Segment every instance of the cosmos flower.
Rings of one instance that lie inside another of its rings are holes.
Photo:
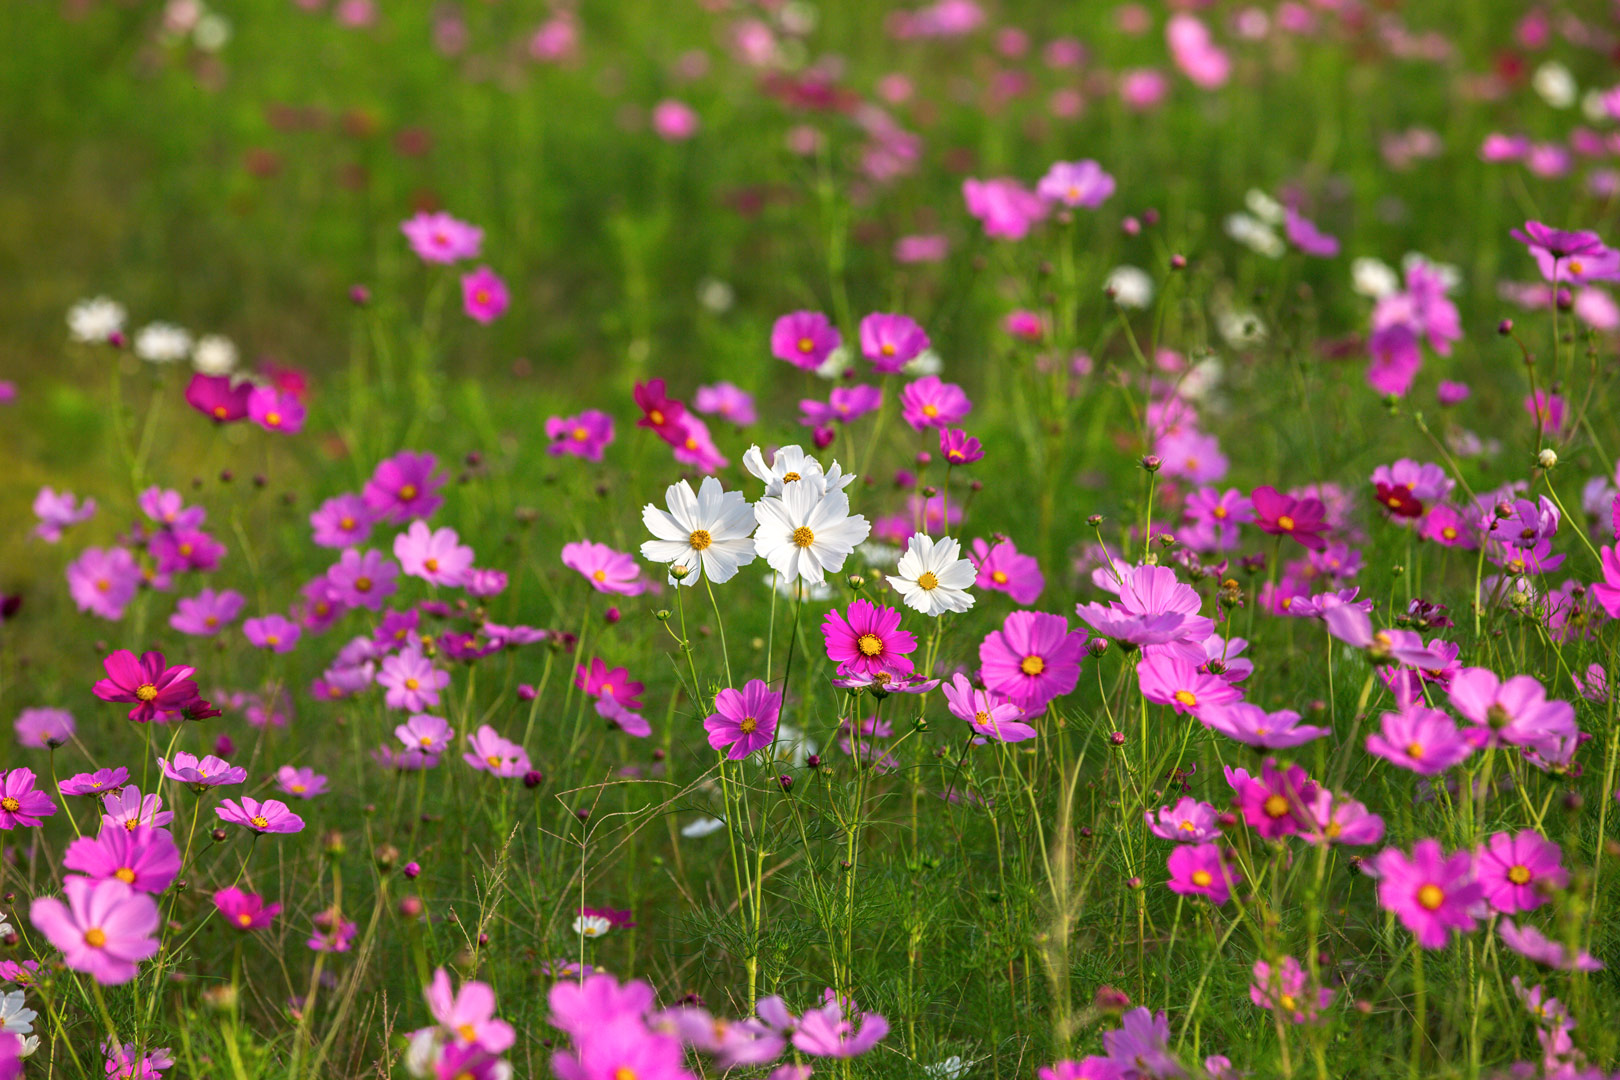
[[[755,510],[740,491],[725,492],[717,478],[705,477],[696,494],[685,479],[666,488],[667,512],[649,503],[642,510],[643,523],[655,538],[642,543],[640,552],[647,560],[670,564],[670,583],[693,586],[702,575],[717,584],[727,581],[756,558],[755,545],[750,536],[755,526]]]
[[[390,708],[404,709],[413,713],[420,713],[439,704],[442,690],[450,683],[449,672],[437,670],[415,645],[399,653],[383,659],[375,681],[386,690],[385,703]]]
[[[1534,909],[1551,900],[1551,892],[1568,886],[1568,875],[1562,866],[1560,847],[1530,828],[1513,835],[1503,832],[1494,833],[1477,851],[1474,860],[1474,874],[1484,893],[1484,898],[1496,911],[1510,915]]]
[[[1075,162],[1055,162],[1036,185],[1036,194],[1048,203],[1095,210],[1115,192],[1115,180],[1095,160],[1086,159]]]
[[[1082,630],[1069,631],[1066,619],[1058,615],[1039,612],[1016,611],[1007,616],[1001,629],[990,632],[981,642],[979,652],[983,680],[988,689],[1004,694],[1028,713],[1039,713],[1052,699],[1071,692],[1078,682],[1081,656],[1087,634]]]
[[[402,451],[393,457],[380,462],[363,488],[362,498],[376,520],[400,524],[415,518],[429,518],[444,501],[438,492],[448,481],[448,474],[436,472],[437,460],[433,454]]]
[[[279,653],[289,652],[295,647],[301,634],[299,626],[277,613],[262,617],[245,620],[243,624],[244,635],[252,645]]]
[[[973,408],[962,387],[941,381],[937,376],[929,375],[907,384],[901,391],[900,398],[902,417],[914,430],[920,431],[927,427],[946,428],[960,423]]]
[[[64,745],[73,737],[76,727],[72,714],[65,710],[56,708],[29,708],[21,711],[14,722],[14,731],[19,746],[41,749]]]
[[[245,599],[241,593],[231,590],[216,591],[205,587],[194,597],[182,598],[177,601],[176,610],[169,619],[169,625],[179,632],[199,636],[212,636],[237,619],[245,605]]]
[[[81,836],[69,845],[63,856],[63,868],[84,874],[93,880],[115,878],[138,891],[156,894],[164,891],[180,872],[181,854],[167,829],[144,825],[132,831],[117,829],[103,830],[98,837]]]
[[[554,456],[571,455],[593,461],[601,461],[605,449],[615,438],[614,422],[609,415],[598,410],[587,410],[573,417],[551,417],[546,421],[545,430],[550,443],[547,452]]]
[[[172,761],[161,756],[158,760],[163,776],[176,782],[198,788],[240,784],[247,780],[246,768],[232,766],[221,758],[211,755],[198,756],[186,751],[177,751]]]
[[[455,531],[449,528],[432,529],[424,522],[419,520],[412,523],[407,531],[396,535],[393,546],[394,554],[405,574],[423,579],[436,586],[455,588],[464,585],[474,560],[474,549],[461,543]]]
[[[63,963],[70,969],[86,973],[103,985],[120,985],[135,977],[138,963],[157,954],[160,943],[156,935],[160,922],[157,905],[149,895],[134,890],[127,884],[113,877],[96,881],[86,877],[68,876],[62,881],[66,902],[52,897],[36,897],[29,910],[32,923],[63,955]]]
[[[485,724],[467,739],[467,749],[462,759],[476,770],[488,772],[495,776],[508,779],[522,776],[530,770],[530,758],[523,747],[500,736],[492,726]]]
[[[833,608],[821,623],[828,657],[836,664],[841,675],[856,674],[875,676],[881,673],[909,675],[914,667],[907,655],[916,649],[917,641],[912,633],[899,629],[901,613],[893,608],[876,605],[864,599],[857,599],[849,604],[846,615]]]
[[[20,827],[40,827],[44,818],[54,815],[56,807],[47,794],[35,788],[35,774],[29,768],[15,768],[8,771],[0,771],[0,830],[10,830]]]
[[[976,582],[977,572],[971,560],[958,557],[960,549],[958,542],[948,537],[935,541],[922,532],[911,537],[894,573],[887,580],[902,597],[907,606],[933,618],[948,612],[963,612],[974,606],[974,599],[966,590]]]
[[[198,697],[197,685],[190,677],[195,670],[188,666],[168,666],[162,653],[151,651],[145,653],[138,659],[129,650],[117,650],[105,658],[104,665],[108,677],[94,684],[92,691],[97,697],[109,702],[134,703],[127,717],[137,723],[148,723],[160,712],[177,712]]]
[[[1035,603],[1044,587],[1044,577],[1034,556],[1019,552],[1012,540],[1003,538],[993,545],[982,539],[974,539],[972,546],[973,554],[972,559],[977,569],[976,588],[1006,592],[1015,603],[1026,606]]]
[[[451,264],[464,259],[476,258],[480,252],[483,235],[482,229],[458,220],[447,213],[421,212],[401,224],[401,229],[415,254],[426,263]]]
[[[261,802],[250,797],[244,796],[239,801],[227,798],[216,809],[217,816],[223,821],[241,825],[257,833],[290,833],[303,831],[304,821],[279,800],[268,800]]]
[[[1170,873],[1169,888],[1180,895],[1203,896],[1219,907],[1230,899],[1230,890],[1243,881],[1241,873],[1216,843],[1179,844],[1169,857],[1167,864]]]
[[[476,322],[489,324],[504,314],[510,304],[510,295],[506,284],[489,266],[481,266],[470,273],[463,275],[460,282],[465,313]]]
[[[640,569],[631,555],[617,551],[607,545],[584,540],[565,544],[561,552],[561,562],[576,571],[597,591],[602,593],[629,596],[638,595],[646,589],[646,583],[640,580]]]
[[[1367,751],[1396,765],[1423,775],[1437,775],[1462,762],[1474,751],[1473,743],[1459,733],[1451,717],[1440,711],[1414,705],[1397,712],[1385,712],[1380,719],[1381,731],[1366,738]]]
[[[1466,850],[1445,855],[1438,840],[1422,839],[1416,843],[1410,856],[1396,848],[1386,848],[1373,861],[1378,874],[1379,905],[1392,912],[1415,936],[1419,945],[1427,949],[1442,949],[1450,942],[1452,930],[1470,932],[1477,926],[1471,909],[1483,898],[1483,887],[1473,879],[1472,856]]]
[[[282,905],[278,903],[266,904],[262,897],[231,886],[214,892],[213,899],[214,905],[230,926],[238,930],[259,930],[267,928],[281,910]]]
[[[964,674],[958,672],[944,687],[944,694],[951,714],[968,723],[975,733],[989,740],[999,742],[1018,742],[1037,736],[1036,728],[1021,721],[1023,710],[1009,700],[986,690],[975,688]]]
[[[71,596],[78,609],[114,621],[121,619],[125,609],[143,580],[141,571],[130,552],[122,547],[104,548],[86,548],[67,568],[66,575]]]
[[[347,493],[326,499],[308,518],[313,531],[312,541],[319,546],[339,549],[361,546],[369,538],[374,523],[371,510],[361,496]]]
[[[859,327],[859,340],[863,356],[872,363],[876,372],[887,374],[899,372],[904,366],[929,348],[930,342],[927,334],[915,321],[903,315],[880,313],[874,313],[863,317]]]
[[[703,722],[712,748],[725,751],[727,759],[739,761],[771,744],[775,736],[783,695],[773,690],[762,680],[750,680],[741,690],[728,688],[720,690],[715,699],[715,712]]]
[[[798,311],[779,317],[773,326],[770,338],[770,349],[774,357],[807,371],[815,371],[842,342],[841,334],[822,313],[807,311]]]

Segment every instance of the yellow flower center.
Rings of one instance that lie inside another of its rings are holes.
[[[217,616],[209,615],[204,618],[204,624],[210,628],[214,628],[218,626],[219,620]]]
[[[1193,872],[1191,876],[1191,880],[1193,884],[1199,887],[1207,887],[1213,883],[1213,876],[1207,871],[1201,869]]]
[[[464,1023],[457,1028],[457,1032],[465,1042],[472,1042],[477,1040],[477,1035],[476,1028],[471,1023]]]
[[[414,484],[404,484],[398,491],[398,496],[404,500],[412,500],[417,496],[418,490]]]
[[[136,876],[132,868],[126,867],[122,867],[115,871],[114,877],[126,884],[133,884]]]
[[[1410,758],[1415,759],[1419,759],[1425,754],[1425,749],[1423,745],[1415,741],[1408,744],[1405,751]]]
[[[439,568],[439,562],[436,558],[430,557],[424,561],[424,568],[430,572],[437,572]]]
[[[1183,821],[1179,824],[1178,828],[1182,831],[1191,833],[1196,831],[1196,825],[1191,821]]]
[[[369,577],[361,576],[355,580],[354,587],[358,592],[365,593],[370,591],[373,585],[372,581]]]
[[[1290,516],[1286,515],[1281,515],[1277,520],[1277,524],[1280,529],[1284,531],[1290,531],[1294,529],[1295,525],[1294,519]]]
[[[190,543],[181,543],[178,548],[178,553],[185,557],[190,557],[194,551],[194,546]]]
[[[404,685],[407,690],[416,691],[420,686],[419,680],[413,677],[410,677],[404,680]]]
[[[991,577],[993,582],[997,584],[1006,584],[1008,580],[1008,575],[1003,571],[997,570],[992,572]]]
[[[815,534],[808,526],[800,526],[795,529],[792,535],[793,544],[800,548],[808,548],[815,542]]]
[[[307,790],[307,785],[300,783],[295,783],[290,786],[290,791],[295,794],[304,794]]]
[[[867,633],[859,636],[857,640],[857,646],[861,654],[868,657],[873,657],[883,654],[884,646],[882,639],[875,634]]]
[[[434,740],[432,736],[424,735],[419,738],[420,745],[424,747],[428,747],[432,745]]]
[[[696,551],[702,551],[710,547],[713,542],[713,538],[709,530],[699,529],[693,531],[689,537],[690,547]]]
[[[1225,520],[1228,516],[1228,510],[1223,506],[1216,506],[1212,511],[1212,516],[1219,520]]]
[[[265,419],[266,424],[273,427],[278,426],[282,423],[282,415],[278,412],[273,411],[266,414]]]
[[[1514,865],[1508,871],[1507,876],[1510,882],[1516,885],[1526,885],[1531,879],[1531,872],[1525,865]]]
[[[83,938],[84,943],[93,948],[102,948],[106,943],[107,937],[105,931],[98,927],[93,927],[85,931]]]
[[[603,569],[598,569],[591,574],[592,579],[598,582],[604,582],[607,577],[606,571]]]
[[[158,691],[154,684],[146,683],[137,687],[135,695],[139,701],[148,702],[155,700],[158,695]]]
[[[814,350],[814,343],[812,339],[808,337],[801,337],[797,343],[798,350],[802,353],[808,354]]]
[[[1175,701],[1186,707],[1193,707],[1197,705],[1197,699],[1196,695],[1186,689],[1176,691],[1173,696]]]
[[[274,647],[278,645],[280,640],[279,635],[270,634],[266,636],[265,640],[267,645]]]
[[[475,300],[478,304],[483,305],[489,304],[491,297],[490,292],[486,289],[480,289],[475,292]]]
[[[575,441],[580,442],[587,441],[589,434],[586,428],[576,426],[572,431],[572,437]]]
[[[262,829],[267,827],[269,823],[267,818],[262,815],[255,815],[248,820],[253,827]]]
[[[1037,655],[1031,655],[1023,658],[1020,663],[1020,669],[1026,676],[1038,676],[1044,671],[1045,667],[1044,659]]]
[[[1286,816],[1290,808],[1288,799],[1280,794],[1273,794],[1266,799],[1263,804],[1263,810],[1266,815],[1274,819]]]
[[[110,590],[111,585],[110,581],[103,579],[98,579],[93,583],[96,590],[104,593]]]
[[[880,352],[886,356],[891,356],[895,355],[897,350],[893,344],[885,342],[880,348]]]
[[[1425,884],[1418,890],[1417,901],[1425,910],[1434,911],[1441,906],[1445,898],[1444,892],[1439,886],[1432,884]]]
[[[802,477],[798,472],[790,471],[784,474],[783,479],[783,483],[798,482]]]
[[[1284,994],[1279,996],[1278,1001],[1283,1008],[1290,1011],[1296,1010],[1298,1006],[1297,999],[1292,995]]]
[[[620,1066],[613,1072],[613,1080],[639,1080],[634,1070],[627,1066]]]
[[[937,405],[930,403],[923,406],[921,412],[926,416],[930,418],[938,417],[939,409]]]
[[[228,414],[227,408],[222,405],[217,405],[212,411],[215,418],[219,420],[224,420]]]
[[[757,730],[758,722],[756,717],[748,716],[743,718],[739,725],[739,730],[744,734],[752,734]]]
[[[13,813],[17,812],[20,808],[20,801],[13,797],[8,796],[0,799],[0,810]]]
[[[502,760],[500,756],[495,754],[487,755],[485,759],[488,764],[493,767],[500,767]]]
[[[243,927],[247,927],[251,925],[252,921],[252,915],[247,912],[241,912],[236,917],[237,924]]]

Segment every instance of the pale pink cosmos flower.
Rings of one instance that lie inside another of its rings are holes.
[[[401,229],[417,255],[425,262],[446,264],[477,257],[481,248],[483,230],[458,220],[447,214],[422,212],[403,223]]]
[[[194,597],[177,600],[176,610],[170,617],[169,623],[172,628],[183,633],[200,636],[212,636],[236,619],[245,605],[245,599],[241,593],[228,589],[217,592],[206,587]]]
[[[78,609],[114,621],[121,619],[127,606],[134,596],[143,579],[141,571],[132,554],[121,546],[106,549],[88,548],[65,570],[70,594]]]
[[[227,798],[216,809],[217,816],[225,822],[238,824],[258,833],[290,833],[303,831],[304,821],[279,800],[260,801],[244,795],[239,801]]]
[[[1023,710],[1007,698],[973,686],[965,675],[959,672],[943,687],[949,710],[954,716],[968,723],[977,735],[994,742],[1018,742],[1037,736],[1036,728],[1022,721]]]
[[[699,126],[699,117],[695,110],[684,103],[673,99],[665,99],[653,107],[652,114],[652,125],[655,132],[663,139],[671,142],[684,141],[691,138],[697,133]]]
[[[474,561],[473,549],[460,543],[455,531],[447,527],[432,529],[424,522],[416,520],[406,532],[396,535],[393,546],[394,554],[405,574],[421,578],[434,585],[458,588],[465,583]]]
[[[732,383],[723,381],[707,386],[701,386],[696,389],[693,404],[694,410],[703,414],[718,417],[736,426],[748,426],[758,421],[753,397]]]
[[[328,569],[324,579],[333,597],[343,605],[350,607],[363,607],[373,611],[381,610],[384,603],[397,589],[398,564],[372,548],[362,551],[351,548],[343,551],[338,562]]]
[[[1144,817],[1149,831],[1156,837],[1181,843],[1202,843],[1219,837],[1218,816],[1213,805],[1185,795],[1174,807],[1160,807],[1158,811],[1144,811]]]
[[[492,1054],[501,1054],[515,1042],[515,1032],[511,1025],[495,1017],[495,994],[487,984],[477,981],[467,981],[457,990],[453,990],[449,974],[442,968],[438,968],[424,993],[430,1012],[446,1036],[454,1042],[479,1045]]]
[[[616,551],[607,545],[584,540],[564,545],[560,554],[563,564],[579,573],[597,592],[630,596],[638,595],[648,587],[640,578],[640,568],[632,555]]]
[[[488,772],[497,777],[510,779],[522,776],[530,770],[530,759],[525,749],[517,744],[500,736],[492,726],[485,724],[467,740],[467,750],[463,755],[463,760],[475,769]]]
[[[34,531],[36,536],[49,543],[56,543],[60,541],[64,529],[87,520],[95,514],[97,504],[93,498],[86,498],[81,502],[74,494],[67,492],[58,493],[48,486],[40,487],[33,504],[33,510],[40,520]]]
[[[285,765],[279,768],[276,775],[277,785],[284,793],[303,799],[309,799],[326,792],[328,781],[326,776],[318,774],[311,768]]]
[[[1048,202],[1073,207],[1096,209],[1115,192],[1115,180],[1095,160],[1085,159],[1075,162],[1057,162],[1052,165],[1036,187],[1036,194]]]
[[[300,627],[278,613],[246,620],[243,624],[244,635],[252,645],[279,653],[289,652],[295,647],[301,635]]]
[[[389,708],[405,709],[415,714],[438,705],[441,699],[440,692],[451,682],[449,673],[435,668],[417,646],[413,645],[407,649],[383,659],[375,681],[386,689],[385,702]]]
[[[160,944],[156,936],[160,920],[156,901],[114,877],[96,881],[86,877],[68,876],[62,881],[66,902],[52,897],[36,898],[30,908],[30,919],[38,930],[63,954],[63,963],[72,970],[86,973],[103,985],[123,985],[135,976],[138,963],[155,955]]]
[[[1480,746],[1504,744],[1525,747],[1536,747],[1554,740],[1573,738],[1577,732],[1573,705],[1564,701],[1547,699],[1543,685],[1531,675],[1516,675],[1504,681],[1486,668],[1467,668],[1454,675],[1447,694],[1453,706],[1475,726],[1468,733]]]
[[[396,726],[394,732],[407,751],[427,755],[439,755],[445,751],[454,735],[454,729],[444,718],[427,714],[416,714],[409,717],[405,723]]]

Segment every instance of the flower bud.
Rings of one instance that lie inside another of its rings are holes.
[[[420,863],[412,861],[405,864],[402,870],[404,877],[408,879],[413,880],[420,875],[421,871]]]
[[[1538,455],[1537,464],[1544,470],[1549,470],[1555,467],[1558,463],[1558,457],[1555,451],[1550,448],[1543,448]]]

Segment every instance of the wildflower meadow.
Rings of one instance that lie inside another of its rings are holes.
[[[1620,6],[1597,0],[7,0],[0,15],[0,917],[0,1079],[1159,1080],[1620,1077],[1620,246]]]

